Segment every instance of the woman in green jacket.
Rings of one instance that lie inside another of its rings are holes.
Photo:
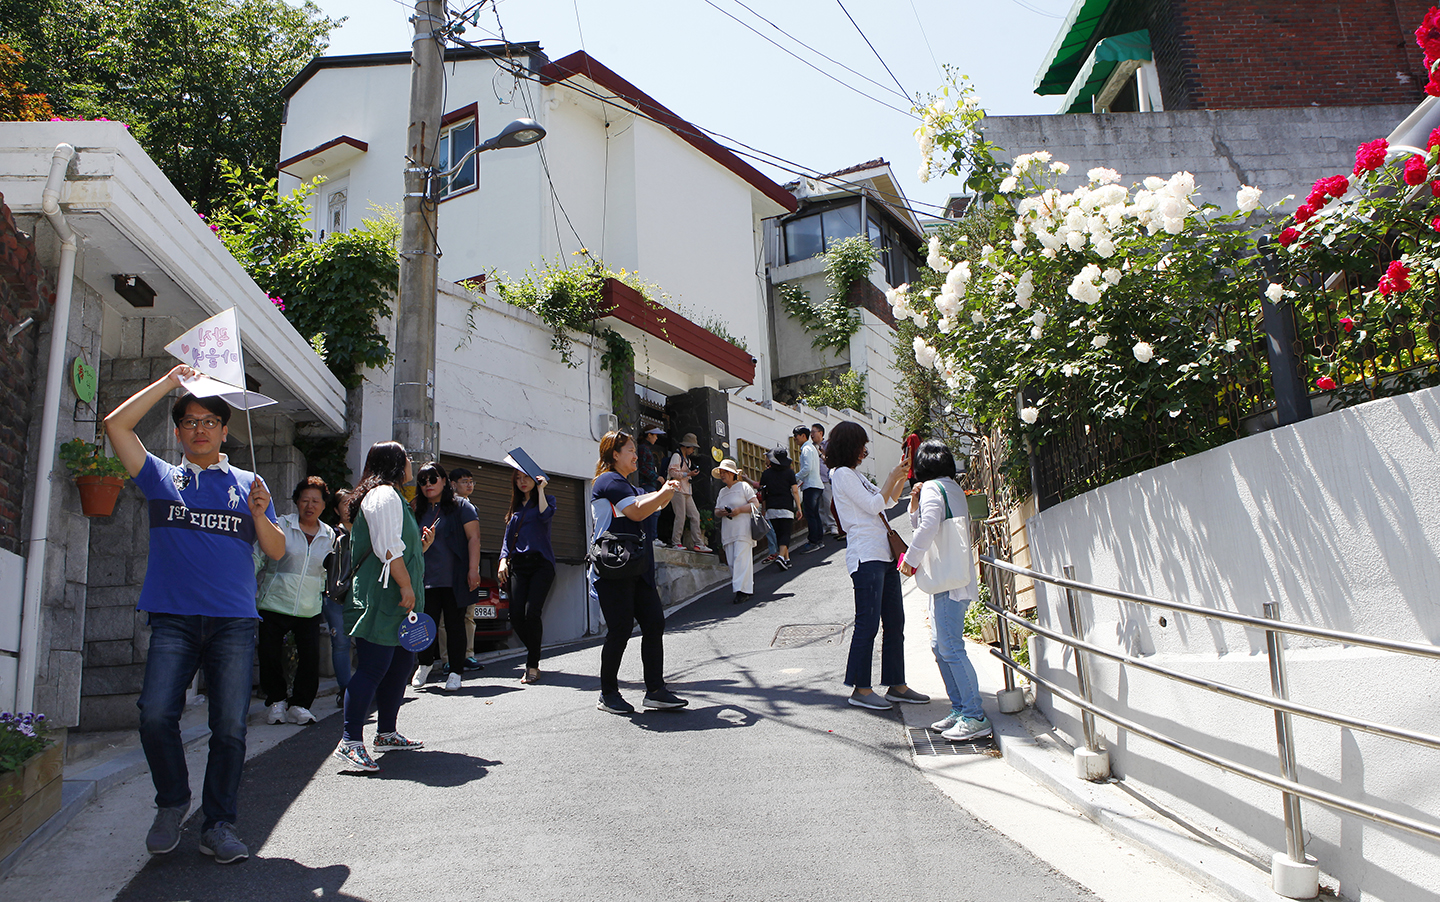
[[[402,445],[395,442],[378,442],[369,449],[361,481],[351,500],[353,516],[352,555],[356,563],[351,598],[345,617],[347,631],[356,641],[357,668],[346,690],[344,734],[334,753],[350,768],[373,772],[380,769],[365,748],[363,729],[372,700],[378,709],[375,751],[418,749],[423,743],[407,739],[396,731],[396,720],[406,683],[415,667],[415,654],[399,646],[398,631],[404,617],[424,611],[424,551],[434,533],[422,533],[398,489],[411,479],[411,467]]]

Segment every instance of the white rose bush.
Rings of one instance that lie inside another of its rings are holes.
[[[1239,436],[1239,420],[1264,392],[1264,350],[1259,338],[1259,297],[1266,283],[1248,226],[1272,212],[1256,188],[1242,187],[1232,214],[1198,202],[1194,176],[1182,171],[1127,187],[1122,174],[1104,166],[1089,170],[1083,184],[1063,190],[1069,166],[1044,151],[1021,154],[1007,164],[994,161],[998,149],[975,131],[983,114],[963,81],[953,80],[940,96],[928,99],[919,136],[928,173],[966,173],[979,207],[930,240],[924,278],[887,295],[919,368],[931,370],[950,404],[984,432],[998,428],[1028,443],[1032,450],[1077,434],[1090,435],[1114,461],[1105,479],[1132,472]]]

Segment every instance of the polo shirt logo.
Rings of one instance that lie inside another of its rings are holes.
[[[186,470],[181,468],[174,471],[172,475],[172,480],[178,492],[182,491],[189,486],[192,481],[192,475]]]
[[[233,510],[238,510],[240,503],[240,498],[237,489],[235,485],[231,485],[228,489],[229,507]]]

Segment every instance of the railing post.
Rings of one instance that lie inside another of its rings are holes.
[[[1075,749],[1074,755],[1077,778],[1093,782],[1099,782],[1108,779],[1110,775],[1108,752],[1101,748],[1096,734],[1094,714],[1082,709],[1081,716],[1084,747]],[[1072,638],[1083,641],[1086,633],[1077,593],[1067,586],[1065,592],[1069,618],[1069,633]],[[1080,648],[1074,648],[1078,693],[1085,702],[1093,704],[1092,689],[1087,658]],[[1066,565],[1061,569],[1066,579],[1074,580],[1075,571],[1073,565]]]
[[[1306,855],[1299,797],[1292,793],[1282,793],[1287,852],[1272,855],[1272,888],[1277,894],[1294,899],[1311,899],[1318,895],[1318,865],[1310,862]],[[1276,709],[1274,715],[1281,777],[1297,783],[1298,777],[1293,738],[1291,713]],[[1274,630],[1266,630],[1266,640],[1273,696],[1288,701],[1288,680],[1285,666],[1282,634]],[[1280,620],[1278,602],[1265,602],[1263,608],[1265,618],[1273,620]]]
[[[996,693],[998,707],[1002,714],[1016,714],[1026,707],[1024,690],[1016,685],[1013,671],[1007,665],[1002,668],[1004,688]],[[987,568],[992,602],[1002,611],[1006,610],[1001,584],[1000,570],[992,566]],[[997,629],[1003,650],[1007,656],[1013,655],[1013,651],[1008,621],[1002,616],[996,616]],[[985,537],[987,555],[993,558],[997,557],[997,550],[993,541],[988,523],[981,523]]]

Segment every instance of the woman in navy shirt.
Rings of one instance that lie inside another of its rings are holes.
[[[608,629],[601,653],[599,710],[617,714],[632,714],[635,709],[618,692],[618,671],[634,625],[638,622],[642,633],[641,652],[646,691],[643,706],[655,709],[679,709],[689,704],[666,688],[663,673],[664,610],[656,589],[653,545],[645,539],[644,521],[668,505],[679,484],[677,480],[668,480],[659,490],[642,495],[627,479],[638,467],[637,447],[633,437],[622,431],[610,431],[601,439],[592,493],[592,509],[595,514],[595,537],[604,531],[641,537],[640,549],[646,560],[642,572],[634,577],[604,578],[592,573],[594,590]]]
[[[515,631],[527,648],[526,667],[520,682],[530,684],[538,681],[543,630],[542,611],[555,577],[555,561],[551,539],[551,524],[556,508],[556,499],[545,492],[548,483],[543,477],[537,480],[517,469],[512,474],[512,497],[507,516],[497,575],[502,583],[509,579],[509,608]]]

